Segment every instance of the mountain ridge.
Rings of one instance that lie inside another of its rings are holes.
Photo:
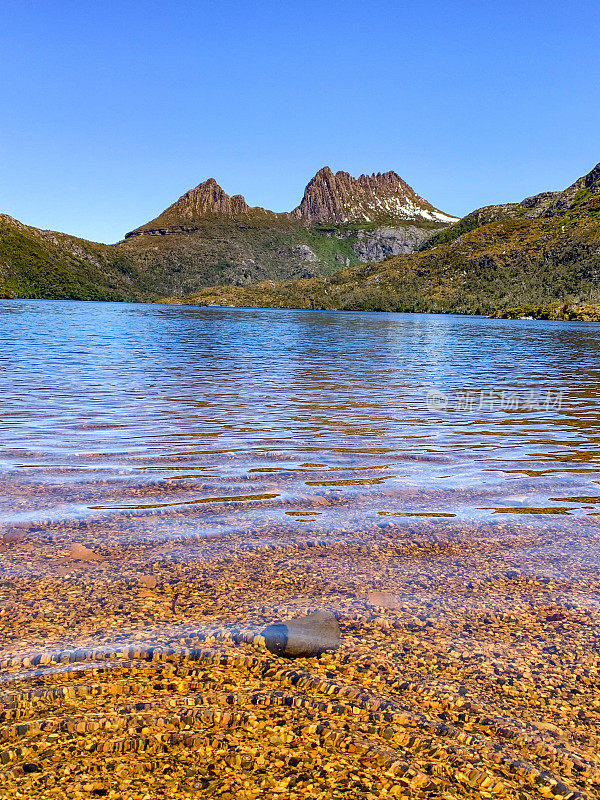
[[[212,177],[184,193],[154,219],[127,233],[124,239],[113,245],[90,242],[67,234],[33,228],[5,216],[0,225],[0,294],[17,297],[150,300],[163,295],[187,294],[207,286],[226,283],[246,285],[267,279],[280,280],[328,275],[345,267],[414,250],[450,224],[450,215],[434,216],[433,207],[417,195],[396,173],[380,173],[354,179],[347,173],[337,173],[337,178],[327,167],[317,173],[299,206],[291,212],[278,213],[249,205],[241,194],[229,196]],[[313,200],[311,213],[305,213],[307,196],[330,173],[334,181],[327,194]]]
[[[522,201],[477,209],[421,244],[417,252],[396,256],[377,263],[368,263],[347,269],[327,277],[285,282],[264,282],[252,287],[213,287],[175,301],[206,305],[233,305],[352,310],[416,311],[518,315],[591,319],[600,316],[600,168],[600,163],[562,192],[541,192]]]
[[[214,178],[209,178],[183,194],[179,199],[151,221],[125,234],[125,239],[152,231],[167,230],[172,227],[177,227],[180,231],[192,231],[197,229],[192,226],[194,222],[213,214],[218,214],[228,217],[245,217],[255,214],[276,216],[275,212],[271,212],[259,207],[250,207],[243,196],[239,194],[231,196],[226,193]]]
[[[250,207],[242,194],[229,196],[214,178],[207,179],[185,193],[174,203],[151,221],[127,233],[125,239],[145,234],[166,235],[172,228],[179,232],[192,232],[196,230],[193,223],[208,216],[216,214],[228,217],[268,217],[272,219],[291,219],[300,221],[309,226],[363,224],[379,223],[383,225],[414,223],[431,223],[445,225],[458,221],[457,217],[442,212],[420,196],[395,172],[361,174],[357,179],[342,170],[335,173],[328,167],[322,167],[307,184],[300,204],[290,212],[274,212],[261,207]]]

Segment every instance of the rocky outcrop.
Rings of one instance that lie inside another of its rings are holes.
[[[574,207],[578,202],[583,200],[590,195],[600,191],[600,162],[587,174],[580,178],[563,192],[556,193],[555,199],[550,203],[541,216],[548,217],[561,216]]]
[[[564,191],[544,192],[524,199],[519,205],[525,208],[525,217],[534,219],[539,218],[547,218],[561,216],[568,212],[573,210],[587,199],[591,195],[600,191],[600,164],[598,164],[590,172],[576,181]]]
[[[415,251],[437,231],[437,229],[425,229],[412,225],[405,227],[384,227],[371,230],[358,230],[357,239],[353,246],[353,250],[361,261],[370,262],[378,262],[390,257]]]
[[[303,261],[312,262],[317,262],[318,258],[315,252],[309,246],[304,244],[300,244],[292,248],[292,253]]]
[[[386,222],[416,220],[449,224],[455,222],[458,218],[442,213],[421,197],[394,171],[361,176],[357,179],[346,172],[340,171],[334,174],[329,167],[323,167],[307,185],[301,203],[291,214],[308,225]]]
[[[143,228],[132,231],[125,234],[125,239],[129,239],[138,236],[164,236],[191,233],[195,232],[199,230],[199,226],[182,226],[180,225],[167,228]]]
[[[245,214],[251,210],[242,195],[237,195],[230,197],[219,185],[214,178],[210,178],[186,193],[164,213],[173,212],[182,218],[193,220],[206,215],[215,213],[228,215]]]
[[[210,178],[184,194],[158,217],[145,225],[126,234],[124,238],[130,238],[137,235],[167,235],[171,233],[186,233],[198,231],[198,227],[190,224],[214,215],[235,218],[261,215],[278,216],[259,207],[250,207],[242,195],[229,196],[220,186],[214,178]]]
[[[560,194],[559,192],[543,192],[525,199],[519,204],[527,209],[525,215],[529,218],[535,218],[544,215]]]

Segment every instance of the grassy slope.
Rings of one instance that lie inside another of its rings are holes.
[[[419,253],[396,257],[377,264],[369,264],[348,269],[326,278],[279,283],[264,282],[255,287],[213,287],[184,298],[184,303],[338,309],[430,311],[469,313],[488,313],[519,306],[547,306],[556,302],[600,304],[600,192],[583,192],[563,216],[537,219],[525,218],[526,211],[517,206],[506,206],[497,211],[476,212],[441,234],[433,245]]]
[[[62,234],[43,232],[21,224],[6,215],[0,215],[0,297],[55,298],[93,300],[109,300],[138,299],[147,294],[140,287],[143,282],[132,263],[111,247],[99,245]]]
[[[119,251],[138,264],[157,290],[165,294],[180,296],[193,293],[205,286],[224,285],[238,285],[245,286],[267,280],[284,280],[331,275],[339,271],[346,262],[351,266],[359,264],[360,260],[352,248],[356,242],[359,229],[375,229],[375,225],[326,227],[322,226],[308,227],[285,214],[268,214],[264,213],[232,218],[221,215],[212,215],[194,222],[195,231],[183,234],[177,233],[160,236],[134,236],[117,245]],[[299,253],[299,246],[308,246],[316,256],[316,260],[308,260]],[[424,224],[422,228],[435,231],[440,226]]]
[[[192,292],[200,287],[219,283],[244,285],[271,278],[285,279],[318,274],[326,274],[341,268],[335,257],[339,252],[356,264],[358,260],[346,240],[332,240],[282,215],[254,219],[234,218],[214,215],[194,223],[198,230],[191,233],[132,237],[116,246],[118,251],[137,264],[155,288],[163,293],[182,294]],[[305,260],[297,248],[307,244],[318,257],[318,261]]]
[[[150,300],[164,294],[179,295],[191,293],[204,286],[219,284],[246,285],[267,279],[286,279],[333,274],[341,269],[341,262],[357,265],[360,261],[351,247],[356,241],[358,228],[336,229],[308,228],[287,215],[264,214],[241,218],[212,215],[197,222],[198,230],[191,233],[133,237],[115,245],[101,245],[59,233],[43,231],[22,224],[5,215],[0,215],[0,296],[97,300]],[[302,254],[302,246],[309,246],[317,260],[307,260]]]

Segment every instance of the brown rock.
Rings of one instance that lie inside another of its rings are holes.
[[[21,542],[25,540],[26,536],[23,532],[19,531],[7,531],[0,537],[0,541],[7,543]]]
[[[150,574],[144,574],[139,576],[138,581],[139,585],[143,587],[148,589],[152,589],[156,588],[157,584],[157,580],[155,576]]]
[[[300,205],[293,211],[292,215],[311,224],[344,224],[350,222],[372,222],[383,220],[388,224],[394,220],[401,222],[412,219],[424,218],[429,221],[435,220],[447,223],[456,219],[440,212],[420,196],[394,171],[369,175],[365,175],[355,178],[346,172],[340,171],[335,173],[328,167],[323,167],[308,184]]]
[[[79,543],[73,543],[70,548],[69,557],[73,560],[92,562],[101,561],[101,556],[89,548]]]
[[[397,597],[392,594],[380,591],[372,591],[367,594],[367,600],[370,605],[390,609],[397,609],[400,605]]]

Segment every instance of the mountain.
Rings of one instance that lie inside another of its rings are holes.
[[[338,171],[335,175],[328,166],[319,171],[307,186],[301,203],[291,214],[309,224],[349,224],[378,223],[383,225],[396,224],[432,222],[446,224],[456,222],[457,218],[440,212],[420,196],[393,171],[361,176],[357,179],[346,172]]]
[[[265,280],[300,279],[327,275],[367,260],[376,261],[401,253],[412,252],[457,219],[435,209],[392,171],[354,178],[345,172],[334,173],[326,166],[309,182],[299,207],[286,214],[249,206],[242,195],[229,196],[212,177],[187,192],[154,219],[126,234],[124,240],[114,245],[97,244],[64,234],[27,227],[7,216],[0,217],[0,295],[12,296],[94,298],[150,300],[163,295],[184,295],[214,284],[248,285]]]
[[[429,238],[419,246],[419,251],[347,269],[330,276],[297,281],[262,283],[253,287],[212,287],[188,297],[183,301],[206,305],[211,304],[339,309],[427,311],[549,317],[572,316],[591,319],[600,314],[600,164],[563,191],[541,193],[517,203],[483,207]]]
[[[143,264],[144,273],[153,275],[153,283],[165,294],[184,294],[204,286],[218,284],[249,285],[265,280],[298,279],[326,275],[367,260],[372,261],[415,250],[429,238],[458,219],[440,212],[424,200],[393,172],[353,178],[347,173],[334,173],[326,166],[309,182],[300,205],[290,213],[277,213],[249,205],[241,195],[229,196],[212,177],[186,193],[153,220],[126,234],[125,241],[117,246],[136,264]]]
[[[222,215],[226,217],[240,217],[248,219],[254,215],[276,217],[277,215],[260,208],[250,208],[242,195],[237,195],[230,197],[219,185],[214,178],[210,178],[183,195],[156,218],[150,222],[126,234],[125,239],[145,234],[158,235],[166,235],[170,233],[193,232],[197,230],[193,224],[210,215]]]
[[[229,196],[212,177],[186,193],[154,220],[127,234],[126,238],[146,233],[163,234],[173,230],[193,231],[193,223],[209,215],[273,220],[277,218],[298,220],[308,226],[331,225],[337,226],[375,224],[404,226],[408,222],[429,226],[433,224],[449,225],[459,219],[441,212],[421,197],[393,171],[354,178],[349,173],[340,171],[334,174],[329,167],[324,167],[308,182],[300,205],[290,213],[277,214],[259,207],[250,207],[242,195]]]

